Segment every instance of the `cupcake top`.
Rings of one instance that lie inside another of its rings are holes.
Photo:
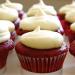
[[[75,1],[73,0],[71,4],[68,4],[60,8],[59,13],[61,14],[65,14],[70,11],[74,9],[75,9]]]
[[[46,14],[53,15],[57,15],[56,11],[53,6],[49,6],[45,4],[44,4],[43,0],[40,0],[40,3],[36,4],[35,4],[28,10],[27,15],[29,16],[33,16],[37,13],[40,8],[42,9],[40,10],[43,10]]]
[[[63,36],[60,34],[56,32],[45,30],[40,30],[39,26],[38,28],[31,32],[26,33],[24,34],[20,37],[20,41],[22,44],[27,46],[28,47],[38,49],[43,49],[41,50],[45,49],[48,49],[57,48],[61,47],[64,41]]]
[[[4,26],[3,27],[7,26],[7,27],[10,32],[13,32],[15,29],[15,27],[13,23],[7,20],[0,20],[0,25]]]
[[[75,22],[71,24],[70,29],[75,32]]]
[[[33,30],[38,26],[40,26],[41,29],[49,30],[58,31],[56,30],[60,29],[61,24],[57,16],[47,15],[42,11],[40,9],[38,13],[37,12],[35,16],[27,17],[21,20],[20,25],[20,29],[25,30]]]
[[[7,25],[4,24],[4,22],[0,21],[0,43],[4,42],[10,39],[10,33]]]
[[[71,23],[75,22],[75,10],[72,10],[68,12],[67,13],[65,16],[65,20]]]
[[[6,7],[3,5],[1,5],[0,8],[0,20],[4,20],[15,21],[18,17],[18,13],[15,9]]]
[[[1,5],[4,5],[8,7],[13,8],[19,11],[23,9],[23,5],[19,3],[11,2],[10,0],[6,0],[6,2]]]

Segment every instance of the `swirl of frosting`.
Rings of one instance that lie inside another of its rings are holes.
[[[1,5],[0,10],[0,20],[4,20],[15,21],[18,17],[18,13],[15,9],[6,7],[3,5]]]
[[[75,32],[75,22],[71,24],[70,29]]]
[[[7,20],[0,20],[0,24],[4,27],[7,26],[9,31],[12,32],[15,30],[15,27],[13,23]]]
[[[43,49],[41,50],[45,49],[48,49],[57,48],[61,47],[64,41],[63,36],[60,34],[56,32],[45,30],[41,30],[38,28],[34,31],[23,34],[20,38],[20,42],[28,47],[38,49]]]
[[[10,39],[10,33],[6,24],[5,26],[4,24],[0,22],[0,43],[4,42]]]
[[[45,15],[43,16],[39,16],[27,17],[22,20],[21,19],[20,25],[20,29],[25,30],[33,30],[38,26],[40,26],[41,29],[50,30],[56,31],[56,30],[60,29],[61,24],[57,16],[51,16],[53,15],[47,16],[49,15]]]
[[[49,6],[44,4],[43,0],[40,0],[40,3],[36,4],[35,4],[31,7],[27,13],[28,16],[33,16],[39,11],[40,7],[42,11],[43,10],[46,14],[52,15],[56,15],[57,14],[56,11],[53,6]]]
[[[66,20],[72,23],[73,22],[75,22],[75,10],[72,10],[68,12],[67,13],[65,17]]]
[[[68,4],[60,8],[59,13],[61,14],[65,14],[70,11],[74,9],[75,9],[75,1],[71,1],[73,2],[70,4]]]
[[[23,5],[19,3],[15,3],[10,1],[11,0],[6,0],[6,2],[1,5],[4,5],[8,7],[13,8],[19,10],[19,11],[23,9]]]

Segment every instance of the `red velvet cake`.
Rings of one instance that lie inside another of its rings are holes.
[[[63,67],[63,63],[67,53],[68,49],[67,45],[65,44],[63,40],[63,36],[60,34],[59,33],[46,30],[41,30],[37,29],[39,30],[36,29],[35,31],[29,32],[22,35],[19,42],[16,44],[15,49],[21,64],[22,68],[28,71],[36,73],[48,73],[55,72],[59,70]],[[56,39],[57,38],[59,39]]]

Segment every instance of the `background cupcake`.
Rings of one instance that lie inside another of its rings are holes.
[[[68,36],[70,42],[73,42],[71,41],[75,38],[74,34],[75,36],[75,33],[73,29],[72,30],[73,26],[72,28],[74,21],[75,23],[75,13],[74,15],[75,11],[74,8],[75,10],[75,2],[74,0],[71,4],[67,4],[64,6],[60,8],[59,13],[59,19],[60,19],[64,30],[66,35]]]
[[[43,74],[48,73],[52,73],[57,71],[61,69],[63,65],[64,60],[67,52],[67,47],[65,43],[64,44],[64,40],[62,36],[62,35],[56,32],[45,30],[40,30],[38,27],[35,31],[29,32],[25,34],[22,35],[19,41],[16,45],[15,49],[21,64],[22,68],[33,73],[41,73]]]
[[[2,72],[4,72],[6,64],[7,58],[9,51],[13,49],[14,48],[14,44],[12,40],[10,38],[10,33],[7,26],[3,27],[0,22],[0,74],[2,75]]]
[[[1,4],[7,7],[16,9],[18,13],[19,18],[22,19],[24,14],[25,14],[23,10],[23,5],[20,3],[12,2],[9,0],[5,0],[7,1]]]
[[[19,27],[16,31],[18,35],[20,35],[27,32],[32,31],[38,26],[40,26],[40,28],[44,30],[45,28],[45,30],[49,30],[56,31],[62,33],[64,32],[62,28],[61,24],[58,18],[55,10],[53,6],[49,6],[44,4],[42,0],[40,0],[40,3],[36,4],[35,4],[29,9],[27,13],[27,17],[23,18],[20,23],[19,26]]]

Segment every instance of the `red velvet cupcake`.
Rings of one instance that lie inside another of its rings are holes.
[[[9,51],[13,49],[14,47],[14,43],[10,38],[10,32],[7,30],[9,29],[0,25],[0,75],[2,75],[2,72],[4,72],[7,59],[7,58]],[[1,23],[0,22],[0,24],[1,24]]]
[[[75,36],[75,31],[72,30],[72,26],[71,26],[75,21],[75,17],[74,19],[75,15],[74,16],[75,12],[75,9],[74,11],[75,7],[75,1],[74,1],[70,4],[68,4],[64,6],[61,8],[60,9],[58,15],[61,22],[61,24],[63,28],[65,33],[68,37],[70,42],[72,42],[74,40]]]
[[[38,26],[40,26],[40,27],[43,31],[45,29],[46,30],[50,30],[62,33],[62,35],[64,31],[63,30],[61,26],[61,23],[60,23],[58,18],[57,15],[56,11],[53,6],[48,5],[44,4],[43,0],[40,0],[40,3],[35,4],[31,6],[31,9],[30,7],[27,13],[27,17],[25,17],[25,18],[21,20],[19,27],[16,31],[18,35],[22,35],[22,34],[27,32],[32,31]]]
[[[22,68],[26,71],[26,70],[33,73],[38,73],[36,74],[40,73],[43,74],[48,73],[52,73],[56,72],[61,69],[62,69],[64,60],[68,50],[67,47],[67,46],[64,42],[62,35],[56,32],[46,30],[42,30],[36,29],[35,31],[29,32],[22,35],[19,42],[16,44],[15,49],[21,64]],[[55,73],[54,75],[56,75]]]

